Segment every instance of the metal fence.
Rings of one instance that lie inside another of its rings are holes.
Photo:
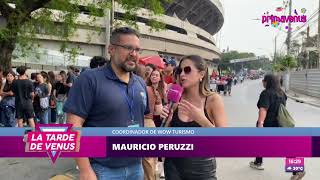
[[[83,67],[87,67],[89,66],[90,58],[92,57],[82,56],[77,56],[76,59],[72,60],[69,60],[70,58],[66,56],[62,56],[46,54],[38,53],[38,55],[36,55],[34,54],[27,57],[20,57],[16,59],[13,59],[13,62],[27,63],[36,64],[46,65],[55,66],[66,66],[71,65]]]
[[[307,69],[309,70],[305,70],[294,72],[293,71],[290,75],[290,90],[303,94],[320,98],[320,70],[318,69]]]

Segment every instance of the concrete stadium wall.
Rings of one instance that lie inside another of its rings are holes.
[[[320,98],[320,70],[318,69],[311,69],[307,70],[304,70],[290,73],[290,90],[295,91],[295,92],[311,96]]]
[[[159,18],[166,24],[183,29],[187,32],[187,34],[183,34],[170,30],[165,30],[158,32],[150,32],[149,27],[145,23],[137,22],[141,36],[141,45],[144,50],[142,56],[147,55],[151,55],[161,53],[172,55],[181,56],[189,54],[197,54],[210,61],[213,59],[218,59],[220,56],[220,50],[215,45],[215,40],[213,36],[205,30],[191,24],[187,21],[183,21],[178,18],[165,15],[156,18]],[[74,36],[70,38],[73,47],[80,47],[80,54],[86,56],[106,56],[105,46],[107,40],[105,31],[107,26],[108,16],[99,18],[94,23],[90,23],[91,21],[88,15],[84,14],[79,14],[77,21],[79,27],[76,31]],[[31,63],[35,69],[42,69],[46,67],[43,65],[57,65],[53,62],[63,62],[63,59],[56,59],[43,56],[38,60],[32,57],[24,58],[20,57],[14,61],[17,63]],[[59,51],[60,49],[61,41],[56,37],[43,34],[46,32],[41,32],[37,35],[40,40],[41,48]],[[152,18],[147,14],[151,14],[145,9],[141,9],[137,12],[139,16],[148,19]],[[116,5],[115,10],[117,12],[124,12],[122,8]],[[0,15],[0,27],[4,25],[5,23],[2,17]],[[212,42],[210,43],[199,38],[198,38],[197,34]],[[88,41],[88,34],[91,34],[91,42]],[[56,10],[51,10],[58,14],[61,13]],[[210,62],[209,63],[212,69],[214,64]],[[101,29],[100,34],[95,28]],[[48,69],[52,69],[51,67],[47,67]],[[220,10],[223,6],[219,7]]]

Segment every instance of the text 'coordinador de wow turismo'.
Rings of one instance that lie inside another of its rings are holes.
[[[181,130],[163,129],[150,130],[148,129],[130,129],[128,130],[122,129],[120,130],[112,130],[112,134],[115,135],[162,135],[166,134],[171,135],[191,135],[195,134],[194,130],[181,129]]]

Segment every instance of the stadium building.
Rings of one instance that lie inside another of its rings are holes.
[[[217,48],[214,36],[221,28],[224,22],[224,11],[222,5],[219,0],[175,0],[170,4],[163,4],[166,14],[158,18],[166,25],[164,30],[158,32],[154,31],[150,31],[150,27],[147,24],[149,19],[148,10],[144,9],[139,10],[138,14],[137,23],[138,29],[141,35],[141,43],[143,50],[142,56],[153,55],[160,55],[165,58],[170,58],[178,60],[181,56],[189,54],[197,54],[206,59],[211,70],[216,67],[215,62],[220,59],[221,51]],[[70,62],[68,54],[63,54],[59,51],[61,46],[61,41],[57,38],[49,35],[40,28],[38,30],[39,38],[41,46],[37,51],[28,57],[23,58],[18,56],[13,61],[14,66],[25,64],[32,69],[45,70],[57,70],[64,69],[68,65],[73,64],[81,67],[88,66],[90,58],[94,56],[106,56],[106,45],[109,40],[110,30],[110,14],[103,17],[98,17],[94,23],[88,23],[90,20],[87,12],[82,11],[77,20],[78,24],[78,28],[74,36],[69,39],[72,41],[72,46],[78,48],[80,53],[74,62]],[[124,15],[124,10],[117,4],[115,4],[114,11],[114,19],[119,23]],[[0,26],[2,20],[0,16]],[[56,22],[58,27],[60,22]],[[13,53],[18,55],[18,52]]]

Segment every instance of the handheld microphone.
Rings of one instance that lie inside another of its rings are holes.
[[[183,88],[180,85],[176,84],[172,84],[172,85],[168,92],[167,97],[170,104],[169,114],[171,113],[173,106],[173,104],[179,102],[179,101],[181,97],[183,92]],[[159,127],[164,127],[167,122],[169,116],[163,120],[161,126]]]

